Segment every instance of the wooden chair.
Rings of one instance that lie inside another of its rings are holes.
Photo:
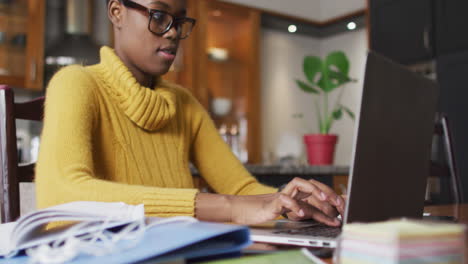
[[[453,147],[454,142],[450,130],[449,122],[447,116],[439,112],[436,118],[436,122],[434,134],[438,137],[439,141],[436,146],[432,147],[439,150],[436,155],[443,156],[431,161],[431,176],[436,178],[438,180],[441,192],[439,195],[438,201],[428,201],[428,204],[441,203],[449,203],[460,204],[464,202],[463,193],[460,177],[459,177],[456,165]]]
[[[2,219],[2,223],[13,221],[17,219],[20,215],[20,207],[19,182],[33,182],[34,178],[34,163],[30,164],[18,164],[18,155],[16,129],[16,119],[32,120],[37,121],[42,121],[43,117],[44,96],[25,103],[15,103],[13,90],[4,85],[0,85],[0,160],[1,164],[0,175],[0,208]]]

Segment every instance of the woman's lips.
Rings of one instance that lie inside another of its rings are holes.
[[[176,56],[177,55],[170,52],[171,51],[159,50],[157,53],[159,57],[160,55],[163,59],[168,60],[174,60]]]

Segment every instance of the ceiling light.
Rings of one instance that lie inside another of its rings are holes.
[[[294,33],[298,30],[297,29],[296,25],[289,25],[288,30],[290,33]]]
[[[357,26],[355,22],[349,22],[347,25],[348,30],[352,30],[356,29],[356,25]]]

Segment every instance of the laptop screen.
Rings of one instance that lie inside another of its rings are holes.
[[[345,223],[380,221],[398,217],[420,218],[423,212],[426,181],[429,174],[431,147],[438,92],[438,85],[433,81],[409,71],[402,66],[392,62],[376,53],[370,52],[368,56],[360,112],[357,120],[350,176],[348,184],[349,189],[345,215],[344,219]]]

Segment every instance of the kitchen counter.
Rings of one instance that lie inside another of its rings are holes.
[[[333,186],[333,176],[338,175],[349,175],[349,166],[337,166],[333,165],[321,166],[299,165],[273,165],[251,164],[245,164],[245,168],[261,182],[271,186],[278,187],[290,181],[295,177],[300,177],[306,179],[314,179],[324,183],[330,186]],[[195,167],[191,167],[192,174],[195,176],[200,176]]]
[[[333,165],[321,166],[299,165],[268,165],[252,164],[248,164],[244,166],[254,175],[261,174],[266,174],[287,175],[291,174],[304,175],[349,175],[349,166],[337,166]]]
[[[273,174],[278,175],[291,174],[306,175],[310,174],[319,175],[331,174],[332,175],[349,175],[349,166],[324,165],[320,166],[302,165],[273,165],[251,164],[245,164],[246,169],[251,173],[255,175],[260,174]],[[193,175],[198,175],[199,173],[195,167],[191,166],[191,171]]]

